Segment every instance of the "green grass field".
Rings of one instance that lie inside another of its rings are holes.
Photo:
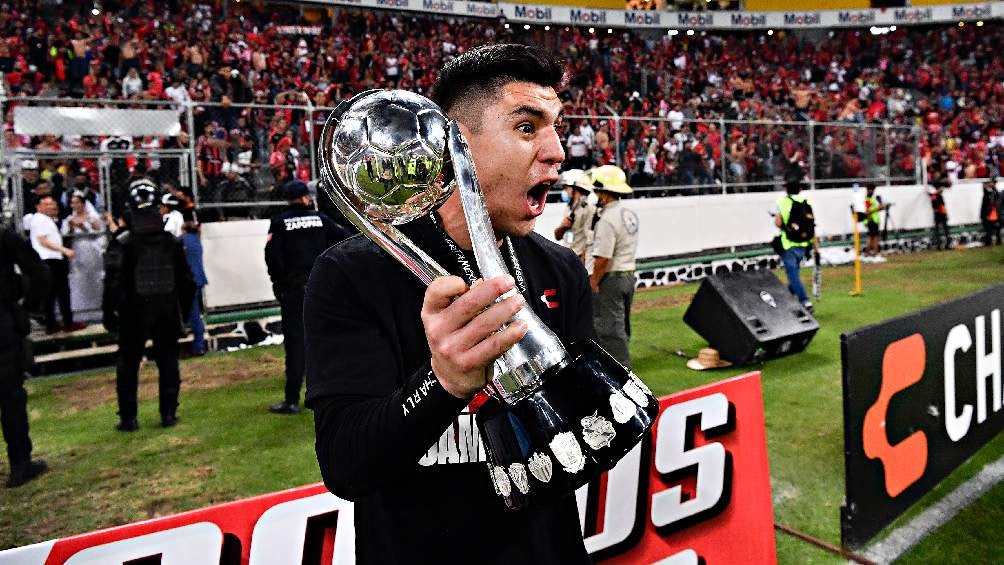
[[[285,418],[268,414],[265,407],[281,396],[282,348],[267,347],[183,361],[184,388],[178,427],[166,431],[158,426],[155,370],[148,366],[141,374],[140,432],[131,435],[115,432],[114,371],[106,369],[71,376],[36,379],[28,383],[32,433],[37,455],[50,462],[51,473],[17,490],[0,490],[0,549],[191,509],[318,481],[310,413]],[[864,297],[851,298],[852,270],[848,267],[825,269],[823,300],[816,304],[821,329],[806,352],[750,368],[697,372],[687,370],[676,350],[694,354],[704,342],[681,321],[696,284],[639,292],[635,300],[633,354],[635,371],[661,396],[758,368],[762,370],[775,521],[833,544],[839,544],[839,510],[843,497],[843,437],[839,337],[842,332],[966,294],[1004,280],[1000,250],[974,249],[890,257],[889,263],[864,265]],[[1004,487],[1000,484],[902,558],[904,563],[1000,563],[1004,543],[998,542],[996,526],[1004,521]],[[896,523],[900,524],[1004,454],[1004,436],[997,437]],[[843,559],[787,535],[777,534],[780,564],[845,563]]]

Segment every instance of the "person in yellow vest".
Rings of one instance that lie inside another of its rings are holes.
[[[592,265],[591,255],[588,250],[592,243],[592,229],[593,219],[596,212],[596,206],[589,201],[589,197],[592,193],[592,185],[589,176],[580,169],[571,169],[561,173],[555,187],[563,190],[563,200],[569,204],[561,223],[554,229],[554,238],[560,242],[565,238],[567,234],[571,234],[571,241],[566,245],[583,261],[588,271]]]
[[[815,242],[815,222],[811,204],[806,197],[799,194],[803,184],[801,180],[791,180],[785,184],[787,194],[777,201],[777,212],[774,216],[775,224],[781,231],[780,235],[782,251],[780,257],[788,279],[788,288],[808,312],[813,313],[813,306],[807,295],[799,275],[801,262],[805,258],[807,249]]]
[[[590,175],[594,191],[597,195],[599,208],[593,230],[593,243],[592,254],[594,261],[590,282],[593,294],[594,324],[599,344],[625,367],[630,368],[631,363],[628,345],[630,337],[630,315],[635,285],[635,258],[638,240],[639,222],[637,214],[621,204],[620,198],[633,192],[632,188],[627,184],[625,172],[615,165],[605,165],[591,170]]]
[[[873,183],[867,183],[866,190],[864,220],[867,231],[868,238],[865,249],[865,255],[872,256],[879,256],[879,240],[881,217],[881,212],[889,208],[889,204],[883,204],[881,198],[875,195],[876,185]]]

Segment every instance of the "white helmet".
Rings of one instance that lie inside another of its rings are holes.
[[[158,190],[156,185],[150,180],[146,178],[140,178],[130,183],[129,190],[129,196],[132,206],[137,209],[149,206],[155,202],[157,198],[157,194]]]
[[[591,194],[593,188],[588,174],[584,171],[580,169],[570,169],[560,173],[559,178],[553,187],[562,189],[568,186],[579,189],[587,194]]]

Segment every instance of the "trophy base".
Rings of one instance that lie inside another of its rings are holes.
[[[537,389],[511,406],[491,399],[478,411],[477,421],[488,458],[493,485],[508,507],[515,509],[526,506],[534,500],[568,494],[612,467],[642,439],[654,423],[659,411],[658,401],[643,382],[590,339],[573,345],[568,349],[570,362],[545,372]]]

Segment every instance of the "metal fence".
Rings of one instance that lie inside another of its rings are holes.
[[[800,175],[814,188],[827,188],[867,182],[916,184],[922,182],[918,128],[879,124],[713,120],[627,117],[615,115],[566,116],[562,133],[567,168],[613,163],[625,169],[639,196],[721,194],[774,190],[790,175]],[[192,196],[204,221],[267,217],[286,204],[278,190],[286,181],[296,178],[307,181],[317,178],[317,146],[322,126],[333,108],[314,106],[304,92],[290,91],[275,96],[277,104],[253,103],[244,104],[195,101],[61,99],[0,97],[0,117],[16,105],[65,107],[175,109],[183,132],[173,138],[134,138],[124,135],[62,139],[47,135],[25,144],[11,131],[0,142],[0,171],[7,191],[3,207],[9,216],[20,203],[23,160],[46,162],[56,158],[77,167],[81,160],[122,157],[101,170],[101,189],[110,195],[137,163],[145,163],[150,175],[161,181],[169,181]],[[128,131],[130,124],[105,124],[109,131]]]
[[[857,123],[713,120],[572,115],[566,117],[566,164],[570,167],[586,168],[598,164],[616,164],[625,169],[637,193],[651,196],[666,195],[721,194],[776,190],[787,178],[800,177],[813,188],[828,188],[870,182],[878,184],[914,184],[922,182],[923,169],[919,153],[920,129],[915,127]],[[580,158],[585,138],[586,156]]]

